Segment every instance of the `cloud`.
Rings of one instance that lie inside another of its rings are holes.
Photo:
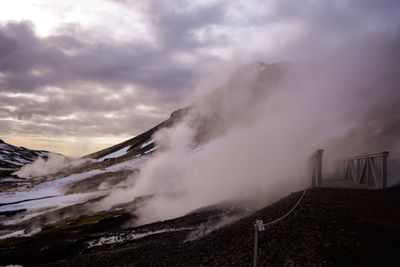
[[[1,86],[3,90],[12,90],[16,92],[30,92],[46,86],[65,87],[79,86],[82,82],[100,84],[104,87],[116,88],[128,84],[133,84],[151,90],[169,90],[185,88],[192,75],[190,70],[169,61],[166,54],[142,44],[122,43],[83,42],[79,42],[80,35],[86,32],[73,32],[76,36],[65,35],[43,38],[36,37],[32,24],[25,22],[20,23],[9,23],[0,28],[0,34],[4,44],[1,48],[0,70],[3,74]],[[187,77],[187,81],[179,77]]]
[[[134,134],[163,120],[184,98],[187,90],[191,88],[195,75],[194,68],[185,68],[173,62],[167,55],[143,45],[131,44],[96,43],[80,42],[78,37],[65,35],[42,38],[35,35],[33,24],[26,22],[10,23],[0,27],[0,100],[2,107],[10,107],[1,110],[8,117],[29,122],[26,127],[45,119],[46,123],[59,131],[45,132],[49,134],[73,134],[62,126],[67,126],[66,120],[58,121],[57,116],[62,117],[76,115],[73,121],[76,130],[74,134],[79,134],[81,125],[98,121],[99,134],[104,134],[105,130],[112,134],[129,133]],[[138,113],[134,107],[141,103],[159,108],[156,121],[153,114]],[[106,116],[110,111],[117,115],[112,120],[107,120]],[[114,126],[118,122],[120,127],[113,128],[105,127],[111,121]],[[138,121],[142,122],[132,128],[122,128]],[[52,127],[40,128],[45,131]],[[104,118],[94,120],[93,117]],[[142,123],[147,119],[147,123]]]

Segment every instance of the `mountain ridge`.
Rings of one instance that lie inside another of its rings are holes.
[[[0,138],[0,168],[18,169],[24,165],[32,162],[39,157],[47,158],[49,151],[41,150],[36,150],[30,149],[20,146],[20,147],[9,144],[4,141]]]

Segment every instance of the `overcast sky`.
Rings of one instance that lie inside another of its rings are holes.
[[[330,49],[358,36],[372,32],[388,31],[398,29],[399,0],[354,0],[350,1],[300,0],[245,0],[241,1],[225,0],[218,1],[120,0],[13,0],[0,2],[0,138],[18,145],[51,150],[70,155],[81,155],[136,135],[167,118],[172,111],[183,106],[207,71],[217,65],[256,60],[271,62],[279,60],[293,60]]]

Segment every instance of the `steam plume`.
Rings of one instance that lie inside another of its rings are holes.
[[[74,159],[66,157],[62,155],[53,153],[49,153],[47,158],[38,157],[36,160],[29,164],[24,165],[21,169],[14,173],[16,175],[20,177],[27,178],[37,177],[50,175],[54,174],[63,169],[71,167],[76,166],[84,162],[84,159]]]
[[[389,146],[396,158],[399,146],[397,138],[399,109],[395,103],[400,103],[398,71],[399,67],[397,40],[381,35],[385,41],[370,36],[325,55],[302,62],[280,63],[269,65],[257,63],[238,70],[227,84],[195,100],[182,122],[172,128],[160,130],[154,138],[163,148],[142,168],[138,182],[133,187],[113,193],[103,204],[108,206],[118,202],[126,202],[143,195],[154,195],[151,201],[138,210],[141,223],[176,217],[200,207],[231,199],[256,198],[264,205],[291,192],[307,187],[309,183],[305,168],[305,163],[309,155],[318,148],[328,148],[337,156],[347,156],[370,149],[385,149]],[[374,135],[369,131],[372,122],[381,135]],[[358,139],[354,140],[354,131],[360,135]],[[382,116],[389,113],[396,114],[391,117]]]

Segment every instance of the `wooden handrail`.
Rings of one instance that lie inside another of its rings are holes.
[[[344,179],[352,179],[355,183],[364,184],[368,186],[372,183],[376,188],[381,189],[386,188],[387,178],[387,158],[389,154],[388,150],[383,152],[368,154],[345,159],[342,160],[341,171],[338,172],[342,174]],[[377,158],[382,158],[380,159],[377,167],[375,159]]]
[[[353,160],[369,158],[370,158],[387,157],[389,153],[388,151],[384,151],[379,153],[374,153],[368,154],[357,156],[352,157],[343,159],[344,160]]]

